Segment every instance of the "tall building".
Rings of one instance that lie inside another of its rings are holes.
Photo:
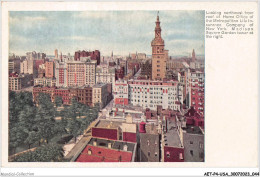
[[[55,70],[56,86],[59,87],[65,87],[69,86],[67,84],[68,73],[67,75],[67,63],[59,61],[58,59],[55,63]]]
[[[54,70],[55,72],[54,67],[54,62],[52,61],[48,61],[50,62],[45,62],[45,77],[48,78],[53,78],[54,76]]]
[[[196,60],[195,53],[194,49],[193,48],[192,55],[192,61],[194,62]]]
[[[58,49],[55,49],[54,54],[55,52],[55,59],[58,59]]]
[[[190,87],[191,91],[190,98],[190,106],[194,108],[196,111],[202,115],[204,115],[204,86],[205,76],[204,71],[198,70],[193,70],[192,72],[191,70],[190,83]]]
[[[83,62],[79,61],[70,61],[72,62],[67,62],[67,76],[68,87],[72,87],[83,86],[85,85],[86,78],[85,71],[85,66]]]
[[[87,59],[85,63],[85,69],[86,79],[85,84],[91,86],[95,85],[96,81],[96,69],[97,61],[93,60]]]
[[[164,41],[161,36],[161,30],[162,32],[160,25],[159,17],[157,14],[157,18],[155,30],[155,37],[152,41],[151,43],[152,49],[152,79],[157,80],[162,80],[164,77],[165,79],[166,69],[166,62],[168,58],[168,51],[164,49]]]

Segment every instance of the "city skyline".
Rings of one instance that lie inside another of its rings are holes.
[[[112,50],[115,55],[126,55],[137,52],[144,53],[151,56],[151,49],[150,45],[151,41],[154,37],[154,28],[157,11],[102,11],[68,12],[21,12],[10,12],[9,23],[10,27],[9,42],[9,47],[10,53],[14,53],[17,55],[23,55],[27,52],[34,51],[47,53],[47,55],[54,55],[54,50],[57,49],[64,54],[70,53],[73,55],[76,50],[100,50],[101,55],[111,55]],[[195,49],[197,55],[204,55],[204,11],[160,11],[160,18],[162,29],[162,36],[165,41],[165,48],[169,51],[169,55],[174,56],[180,55],[188,57],[191,53],[192,49]]]

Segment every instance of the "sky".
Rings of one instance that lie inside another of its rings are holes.
[[[43,52],[49,55],[54,55],[54,50],[58,49],[59,53],[65,54],[69,53],[73,56],[75,51],[80,50],[100,50],[101,55],[107,56],[111,55],[112,50],[114,55],[128,55],[136,52],[151,55],[151,42],[154,37],[154,31],[157,11],[73,11],[11,11],[9,14],[9,53],[13,53],[16,55],[25,55],[25,53],[30,51]],[[174,56],[180,55],[185,56],[191,55],[192,49],[195,49],[196,55],[204,55],[205,42],[204,37],[205,30],[204,17],[204,11],[160,11],[159,15],[161,23],[162,33],[162,37],[165,43],[165,49],[169,50],[169,55]]]

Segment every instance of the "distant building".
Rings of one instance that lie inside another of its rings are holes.
[[[128,105],[128,93],[129,95],[128,85],[127,81],[123,80],[117,80],[113,89],[114,101],[115,104]]]
[[[150,60],[146,60],[144,64],[143,62],[141,65],[141,75],[146,77],[146,79],[152,79],[152,61]]]
[[[92,101],[92,87],[88,86],[89,87],[83,87],[72,89],[70,90],[74,90],[76,92],[76,96],[78,100],[78,102],[79,102],[86,105],[91,106],[89,107],[93,106]]]
[[[55,65],[55,70],[56,86],[59,87],[67,87],[68,85],[68,80],[67,63],[59,61],[60,60],[56,60]]]
[[[62,103],[66,105],[71,104],[72,97],[73,98],[75,97],[77,100],[77,91],[71,90],[73,89],[65,88],[55,88],[53,92],[53,101],[54,101],[56,97],[61,97],[62,99]]]
[[[85,85],[87,85],[92,86],[96,84],[96,71],[97,61],[93,60],[87,59],[85,65],[86,69],[85,67],[85,72],[86,78]]]
[[[45,77],[48,78],[53,78],[55,75],[54,71],[55,73],[54,62],[52,61],[46,61],[45,64]]]
[[[89,59],[88,59],[84,61],[71,61],[67,62],[67,71],[68,75],[67,82],[68,87],[74,87],[88,85],[93,86],[95,83],[96,64],[96,61],[93,61]]]
[[[16,57],[14,57],[10,59],[9,58],[8,65],[9,74],[14,72],[19,74],[20,72],[20,62],[21,64],[20,58]]]
[[[137,59],[142,59],[140,60],[146,59],[146,54],[144,53],[138,53],[137,55]]]
[[[27,60],[34,60],[45,59],[46,55],[45,53],[37,53],[34,51],[32,52],[27,52],[26,55]]]
[[[85,70],[86,68],[83,62],[79,61],[73,61],[71,62],[67,62],[67,86],[70,87],[84,86],[86,82],[86,74]]]
[[[122,79],[124,78],[125,74],[124,70],[125,72],[125,68],[122,66],[120,68],[116,68],[115,73],[115,80]]]
[[[131,72],[133,72],[135,74],[139,71],[141,63],[140,60],[135,59],[131,59],[129,60],[128,58],[127,63],[127,69],[128,73]]]
[[[53,103],[55,99],[55,95],[54,95],[56,87],[46,87],[38,86],[34,86],[33,89],[33,101],[36,103],[38,103],[38,97],[40,93],[44,93],[49,95],[51,99],[51,100]]]
[[[114,88],[115,82],[115,68],[107,66],[108,65],[103,66],[99,65],[96,69],[96,83],[111,83]]]
[[[102,83],[99,84],[97,84],[93,86],[92,97],[92,101],[93,105],[98,104],[100,105],[100,108],[102,108],[111,100],[108,100],[108,88],[107,90],[108,84]]]
[[[54,87],[56,84],[56,80],[53,78],[49,78],[44,77],[40,78],[34,78],[34,86],[39,86],[37,85],[45,87],[49,86],[50,87]]]
[[[9,75],[9,89],[13,91],[18,91],[24,88],[32,86],[33,82],[33,75],[31,74],[24,74],[12,73],[10,74]]]
[[[9,76],[9,90],[13,91],[17,91],[21,90],[22,87],[21,82],[21,78],[18,73],[11,73]]]
[[[42,78],[45,77],[45,64],[41,64],[43,65],[39,65],[38,72],[38,78]]]
[[[54,53],[55,55],[55,59],[58,59],[58,49],[55,49]]]
[[[86,51],[82,50],[84,51],[76,51],[74,56],[74,60],[76,61],[80,61],[80,58],[83,57],[89,57],[92,59],[90,60],[95,60],[97,63],[98,66],[100,63],[100,52],[99,50],[91,51]]]
[[[194,62],[196,60],[195,51],[193,48],[192,55],[192,61]]]

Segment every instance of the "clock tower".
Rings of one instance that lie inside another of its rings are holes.
[[[159,18],[159,13],[158,11],[155,29],[155,37],[152,41],[151,43],[152,49],[152,79],[155,80],[162,80],[164,77],[165,79],[166,71],[166,63],[168,56],[168,51],[164,50],[164,41],[161,36],[161,30]]]

